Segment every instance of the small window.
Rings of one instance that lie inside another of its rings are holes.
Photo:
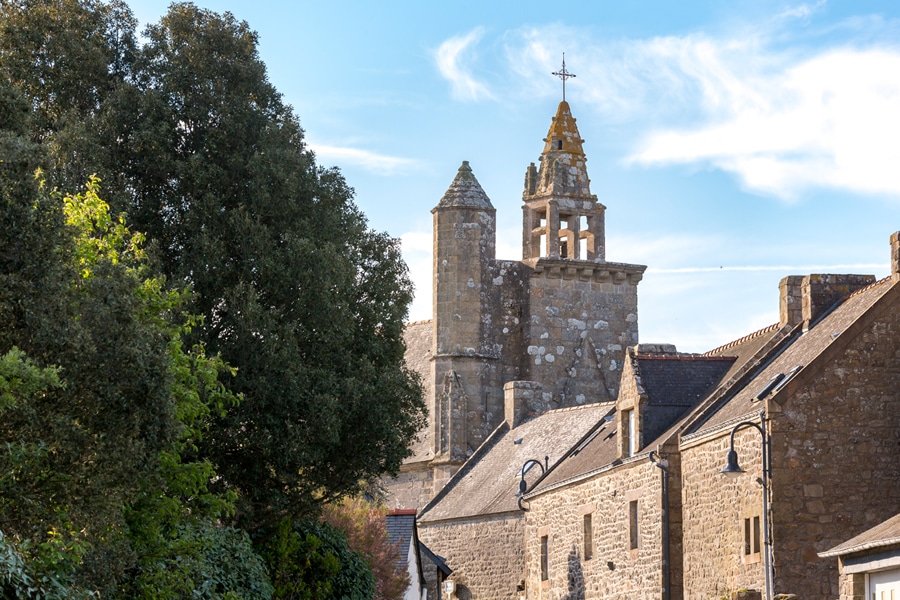
[[[593,543],[592,536],[593,538],[592,529],[592,515],[590,513],[583,515],[583,527],[584,547],[583,554],[584,560],[590,560],[592,557]]]
[[[629,527],[630,549],[637,549],[639,545],[638,524],[638,500],[629,501]]]
[[[555,139],[555,148],[558,150],[562,150],[563,145],[563,141],[561,139],[557,139],[556,141]]]
[[[541,550],[541,581],[547,581],[549,578],[548,544],[548,536],[543,536],[540,538]]]
[[[568,245],[567,241],[561,241],[560,243],[560,247],[559,254],[561,258],[569,258],[568,253]]]
[[[760,553],[760,516],[753,517],[744,519],[744,555],[749,556]]]

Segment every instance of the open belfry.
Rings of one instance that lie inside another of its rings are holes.
[[[523,414],[615,400],[626,347],[638,342],[637,287],[646,266],[606,262],[604,215],[606,208],[591,191],[582,139],[568,103],[562,100],[553,119],[538,163],[527,166],[523,196],[523,260],[496,259],[496,212],[468,163],[463,162],[449,187],[434,209],[433,319],[407,326],[408,361],[423,377],[430,414],[428,431],[424,431],[399,477],[386,482],[391,506],[423,507],[504,419],[507,406]]]

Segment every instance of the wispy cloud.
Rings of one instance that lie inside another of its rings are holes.
[[[340,165],[356,165],[376,174],[391,175],[407,172],[419,168],[421,165],[419,160],[381,154],[357,148],[314,144],[308,145],[316,154],[320,160],[333,161]]]
[[[793,6],[786,7],[783,11],[777,14],[774,19],[776,21],[786,19],[799,19],[804,20],[809,18],[821,8],[827,4],[826,0],[818,0],[815,4],[803,3]]]
[[[471,72],[468,62],[474,53],[474,45],[481,39],[483,32],[482,28],[477,28],[463,36],[455,36],[443,42],[434,53],[436,64],[441,75],[451,83],[453,98],[465,101],[477,101],[483,99],[494,99],[493,95],[485,84],[475,79]]]
[[[635,141],[627,163],[649,166],[681,164],[715,168],[733,174],[746,189],[789,200],[815,189],[830,189],[900,198],[900,110],[896,110],[900,99],[900,47],[895,40],[897,24],[859,19],[818,31],[812,27],[822,2],[791,6],[764,23],[748,24],[744,30],[718,34],[697,32],[680,36],[606,40],[589,37],[583,30],[555,25],[509,32],[505,39],[510,70],[531,93],[555,93],[549,78],[542,76],[543,85],[535,87],[532,73],[543,73],[559,61],[552,49],[566,47],[578,79],[571,83],[573,90],[610,120],[636,126]]]
[[[654,273],[683,274],[722,272],[790,272],[802,274],[807,273],[833,273],[842,272],[855,273],[861,270],[872,270],[881,271],[887,268],[888,264],[866,263],[856,264],[814,265],[758,265],[736,266],[702,267],[656,268],[650,267],[646,271]]]

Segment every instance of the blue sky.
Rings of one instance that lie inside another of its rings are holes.
[[[585,143],[593,192],[607,208],[607,260],[649,265],[639,289],[640,338],[645,342],[670,342],[683,351],[705,351],[778,320],[778,282],[784,275],[830,272],[888,275],[888,236],[900,226],[900,5],[892,2],[682,2],[660,1],[562,3],[549,11],[547,2],[346,2],[208,0],[196,4],[219,12],[230,11],[257,31],[271,81],[294,108],[322,165],[339,165],[373,227],[400,238],[418,292],[411,320],[431,318],[431,210],[449,185],[461,161],[467,160],[498,212],[498,258],[521,259],[521,195],[526,165],[536,162],[561,94],[561,82],[553,76],[565,51],[568,70],[578,75],[567,83],[567,97]],[[159,20],[169,3],[156,0],[132,0],[130,4],[142,25]]]

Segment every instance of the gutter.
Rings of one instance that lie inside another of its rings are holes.
[[[670,560],[669,527],[668,461],[660,457],[655,449],[649,453],[648,459],[661,470],[662,518],[662,555],[663,553],[662,564],[664,581],[663,590],[663,600],[670,600],[671,575]]]

